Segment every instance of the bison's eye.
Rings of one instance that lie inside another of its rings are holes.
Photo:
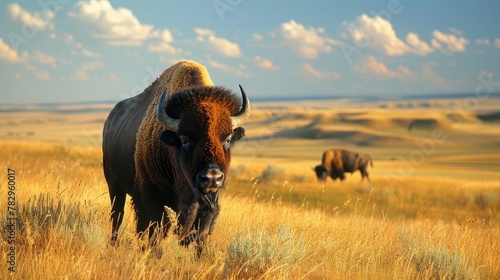
[[[189,149],[190,148],[192,144],[192,140],[187,136],[183,135],[180,135],[179,138],[180,139],[182,148],[187,149]]]
[[[225,150],[229,150],[231,146],[232,136],[233,135],[229,135],[223,142],[224,143],[222,143]]]

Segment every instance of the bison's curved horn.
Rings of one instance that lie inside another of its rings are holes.
[[[180,119],[173,118],[167,115],[165,108],[165,103],[164,105],[166,93],[166,88],[162,94],[157,107],[156,114],[157,117],[161,124],[168,130],[175,132],[177,132],[180,121]]]
[[[233,130],[237,128],[242,126],[248,118],[250,114],[250,103],[248,98],[244,90],[240,84],[239,86],[242,96],[242,106],[240,111],[236,115],[231,117],[232,125]]]

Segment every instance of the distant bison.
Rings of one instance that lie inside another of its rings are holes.
[[[200,254],[206,236],[212,232],[214,223],[219,211],[219,190],[224,187],[228,175],[231,156],[231,147],[244,136],[243,124],[249,116],[250,106],[247,96],[241,87],[242,102],[229,90],[218,86],[214,86],[204,66],[192,61],[181,61],[164,71],[162,75],[140,94],[120,102],[116,105],[105,122],[103,134],[103,166],[112,205],[112,243],[116,242],[118,230],[123,219],[125,201],[127,194],[131,196],[136,216],[138,234],[149,232],[151,238],[155,229],[162,228],[165,235],[171,223],[165,215],[165,206],[173,209],[179,216],[179,226],[177,230],[182,243],[186,245],[195,240]]]
[[[366,177],[369,182],[369,177],[367,169],[369,163],[373,167],[372,159],[369,155],[340,149],[330,149],[323,152],[322,164],[315,167],[314,170],[319,181],[325,182],[329,175],[334,181],[338,178],[345,180],[345,172],[349,172],[352,173],[358,170],[360,171],[362,176],[361,181]]]

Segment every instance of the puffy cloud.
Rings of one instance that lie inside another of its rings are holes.
[[[436,39],[432,39],[431,42],[433,48],[437,49],[441,49],[442,47],[442,46]]]
[[[49,38],[62,41],[67,44],[71,46],[73,46],[77,48],[81,48],[82,46],[82,44],[78,42],[76,42],[73,35],[71,34],[64,34],[61,36],[59,36],[55,33],[50,33],[49,36]]]
[[[247,78],[251,76],[250,74],[245,71],[245,67],[242,65],[239,66],[239,68],[230,66],[226,64],[213,60],[209,60],[208,63],[209,66],[215,69],[218,69],[235,75],[238,76]]]
[[[487,39],[476,39],[475,42],[476,44],[481,45],[488,45],[490,44],[490,40],[486,38]]]
[[[30,60],[34,60],[44,64],[51,65],[54,69],[56,66],[56,59],[49,55],[37,50],[33,51],[31,55],[28,55],[25,51],[22,56],[21,56],[0,38],[0,59],[6,61],[10,63],[20,63],[29,71],[33,72],[36,78],[43,80],[51,79],[50,75],[45,71],[40,70],[29,62]],[[20,78],[20,74],[16,71],[15,76],[16,78]]]
[[[205,36],[206,37],[215,36],[215,32],[213,30],[206,28],[195,28],[194,31],[198,36],[197,39],[199,41],[204,41]]]
[[[346,24],[347,28],[350,33],[351,37],[356,43],[358,47],[369,47],[377,49],[390,56],[398,56],[412,53],[417,55],[424,56],[434,51],[435,43],[431,47],[428,43],[421,41],[417,34],[411,32],[406,35],[406,42],[398,37],[391,23],[387,20],[379,16],[377,16],[372,18],[365,14],[359,16],[356,23],[350,23]]]
[[[449,90],[451,87],[448,81],[447,81],[433,71],[430,65],[427,64],[422,66],[421,75],[428,80],[439,86],[440,88]]]
[[[47,80],[51,79],[51,77],[48,73],[48,72],[41,70],[38,69],[34,66],[28,63],[26,63],[26,69],[33,72],[36,78],[42,80]]]
[[[45,10],[41,12],[30,12],[22,8],[18,3],[12,3],[8,5],[6,10],[8,15],[14,20],[19,22],[28,27],[38,30],[54,29],[54,24],[53,26],[52,20],[55,16],[53,12],[49,10]]]
[[[277,70],[280,68],[276,66],[275,66],[271,60],[261,58],[260,56],[255,56],[254,59],[255,64],[260,68],[270,70]]]
[[[456,28],[452,27],[449,28],[449,29],[451,33],[452,33],[458,36],[462,36],[463,34],[464,33],[460,30]]]
[[[111,3],[107,1],[90,0],[88,1],[81,1],[77,3],[77,13],[70,13],[70,16],[77,18],[85,22],[93,24],[100,31],[92,33],[95,37],[105,39],[111,45],[141,45],[143,41],[151,37],[151,35],[154,30],[153,25],[142,24],[132,12],[132,11],[126,8],[116,8],[112,7]]]
[[[66,34],[64,37],[64,42],[69,45],[72,45],[78,48],[81,48],[82,46],[82,44],[77,42],[75,42],[73,35],[69,34]]]
[[[410,52],[410,48],[402,40],[398,38],[394,29],[389,21],[379,16],[372,18],[365,14],[359,16],[356,23],[347,24],[347,27],[354,41],[359,45],[366,45],[381,50],[386,54],[392,56],[402,55]]]
[[[10,63],[16,63],[24,61],[26,57],[25,56],[23,57],[19,56],[19,54],[0,38],[0,59],[6,61]]]
[[[224,56],[233,58],[242,56],[241,50],[238,44],[230,41],[224,38],[218,37],[215,34],[215,32],[209,29],[195,28],[194,31],[197,35],[197,40],[201,42],[206,42],[211,49],[215,51]]]
[[[171,44],[174,40],[172,35],[170,31],[168,29],[164,29],[160,34],[159,36],[161,40],[158,44],[149,46],[149,50],[153,52],[159,52],[163,53],[176,54],[180,53],[180,50],[179,50],[171,45]]]
[[[497,48],[500,48],[500,38],[495,38],[495,39],[494,43]]]
[[[309,63],[303,63],[300,67],[300,71],[310,77],[319,78],[321,79],[326,78],[331,78],[340,79],[341,75],[338,73],[334,71],[320,71],[316,69]]]
[[[112,81],[117,81],[118,79],[118,78],[115,74],[110,72],[109,74],[108,72],[107,79],[108,79]]]
[[[411,48],[411,52],[421,56],[424,56],[434,51],[432,47],[429,46],[426,42],[420,41],[420,40],[417,34],[409,32],[406,37],[406,41]]]
[[[155,45],[150,45],[149,50],[155,52],[161,52],[176,53],[180,51],[170,45],[173,41],[173,37],[168,29],[160,30],[154,28],[154,25],[141,23],[138,18],[134,15],[132,11],[126,8],[114,8],[109,1],[87,0],[89,1],[81,1],[77,3],[77,11],[69,14],[72,17],[94,26],[99,30],[92,33],[93,36],[104,40],[110,45],[121,46],[135,46],[142,45],[145,40],[153,38],[158,38],[162,41]]]
[[[437,30],[434,30],[433,33],[434,38],[440,47],[443,44],[447,46],[447,50],[453,52],[464,52],[466,49],[466,45],[470,43],[469,42],[468,40],[462,37],[458,37],[452,34],[446,34],[441,32]]]
[[[400,65],[398,66],[398,70],[392,70],[388,69],[386,65],[382,62],[376,60],[374,56],[368,56],[359,64],[354,67],[354,71],[363,74],[374,74],[381,77],[406,77],[415,75],[409,69]]]
[[[317,28],[311,27],[307,28],[294,20],[289,21],[281,24],[281,32],[283,37],[291,48],[300,56],[307,59],[317,58],[320,53],[331,53],[333,45],[338,45],[338,42],[322,35],[326,32],[323,28]]]
[[[172,54],[177,54],[181,52],[176,48],[169,44],[165,42],[161,42],[159,43],[154,45],[150,45],[149,48],[150,51],[153,52],[167,53]]]
[[[75,70],[74,74],[71,78],[75,80],[85,81],[89,80],[89,76],[88,76],[87,72],[91,70],[95,70],[106,67],[106,64],[100,61],[92,61],[90,62],[84,62],[80,67]]]
[[[254,32],[253,37],[254,41],[259,42],[263,40],[263,36],[259,34],[255,33]]]
[[[56,68],[56,59],[52,56],[50,55],[37,50],[36,50],[32,52],[31,58],[43,64],[47,64],[51,66],[52,68]]]
[[[91,51],[86,49],[82,49],[81,51],[79,50],[75,50],[71,51],[71,54],[76,56],[79,55],[89,58],[96,58],[101,57],[101,54],[97,53]]]
[[[96,58],[102,56],[98,53],[95,53],[91,51],[84,49],[82,49],[82,52],[81,52],[84,57],[92,58]]]

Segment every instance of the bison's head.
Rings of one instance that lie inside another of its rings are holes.
[[[248,119],[250,111],[249,101],[244,91],[240,86],[242,97],[242,105],[232,92],[222,87],[204,86],[196,86],[173,93],[165,105],[165,92],[163,93],[157,108],[157,118],[166,130],[161,134],[160,139],[168,145],[176,148],[180,170],[189,185],[202,194],[201,198],[208,199],[210,203],[217,199],[218,190],[223,187],[228,174],[231,156],[231,149],[236,140],[240,140],[244,135],[243,123]]]
[[[323,165],[317,165],[313,170],[315,171],[318,181],[323,182],[325,182],[328,176],[328,172],[327,168]]]

